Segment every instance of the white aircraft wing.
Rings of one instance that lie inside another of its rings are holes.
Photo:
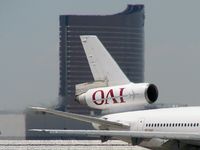
[[[60,130],[42,129],[32,129],[29,131],[40,132],[46,132],[51,134],[66,135],[71,135],[76,136],[80,135],[92,137],[106,136],[113,137],[125,137],[142,138],[147,139],[154,138],[158,138],[172,140],[200,140],[200,134],[198,133],[186,133],[168,132],[160,132],[134,131],[126,131],[108,130]]]
[[[110,121],[95,117],[88,116],[77,114],[66,112],[58,111],[50,109],[39,107],[31,107],[30,109],[37,112],[46,113],[54,115],[59,116],[66,118],[73,119],[86,122],[91,123],[98,124],[103,129],[108,129],[108,127],[110,127],[114,129],[122,129],[126,130],[130,128],[130,127],[131,126],[120,123]]]
[[[113,137],[118,139],[133,138],[149,139],[156,138],[164,139],[167,141],[171,140],[172,141],[199,141],[200,139],[200,133],[196,132],[189,132],[191,133],[183,132],[171,132],[143,131],[130,131],[130,126],[126,124],[119,123],[106,120],[94,117],[76,114],[48,109],[39,107],[33,107],[30,109],[37,112],[46,113],[59,116],[66,118],[69,118],[78,120],[91,123],[98,124],[102,130],[67,130],[37,129],[31,129],[28,131],[39,132],[46,132],[50,134],[65,135],[74,136],[78,136],[83,135],[81,136],[96,137]],[[111,130],[108,129],[113,129]]]
[[[105,79],[108,83],[108,86],[119,85],[126,84],[130,83],[129,79],[126,76],[116,62],[108,52],[106,49],[97,37],[98,36],[87,35],[83,35],[85,36],[80,36],[82,44],[88,60],[91,71],[93,75],[95,81],[102,80],[104,81]]]

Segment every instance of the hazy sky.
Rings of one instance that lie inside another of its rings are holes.
[[[200,100],[199,96],[200,90],[200,36],[200,16],[200,1],[196,0],[147,0],[145,1],[127,0],[39,0],[0,0],[0,103],[0,110],[22,110],[26,107],[31,105],[38,106],[55,104],[58,98],[59,78],[59,15],[64,14],[113,14],[124,10],[128,4],[145,4],[145,81],[155,83],[159,88],[160,95],[158,101],[162,103],[176,103],[194,105],[200,105]]]

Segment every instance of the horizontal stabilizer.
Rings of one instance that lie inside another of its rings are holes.
[[[46,113],[58,116],[65,118],[73,119],[85,122],[97,124],[101,126],[101,128],[106,129],[110,127],[110,128],[119,129],[129,129],[130,127],[130,126],[123,124],[119,123],[106,120],[103,119],[90,116],[83,115],[72,113],[59,111],[45,108],[37,107],[31,107],[30,109],[37,112]]]
[[[93,82],[89,82],[78,84],[75,85],[75,92],[76,90],[75,94],[76,96],[82,94],[86,92],[90,89],[102,87],[104,87],[108,86],[107,82],[105,81],[95,81]]]

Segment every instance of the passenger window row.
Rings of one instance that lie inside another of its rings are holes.
[[[198,127],[199,125],[199,123],[150,123],[146,124],[146,127]]]

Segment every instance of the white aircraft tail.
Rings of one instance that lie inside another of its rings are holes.
[[[83,35],[85,36],[80,36],[82,44],[86,54],[89,64],[89,65],[95,81],[97,81],[102,80],[107,82],[108,84],[108,86],[119,85],[130,83],[129,79],[126,76],[115,61],[112,57],[107,51],[103,45],[97,37],[92,35]]]

